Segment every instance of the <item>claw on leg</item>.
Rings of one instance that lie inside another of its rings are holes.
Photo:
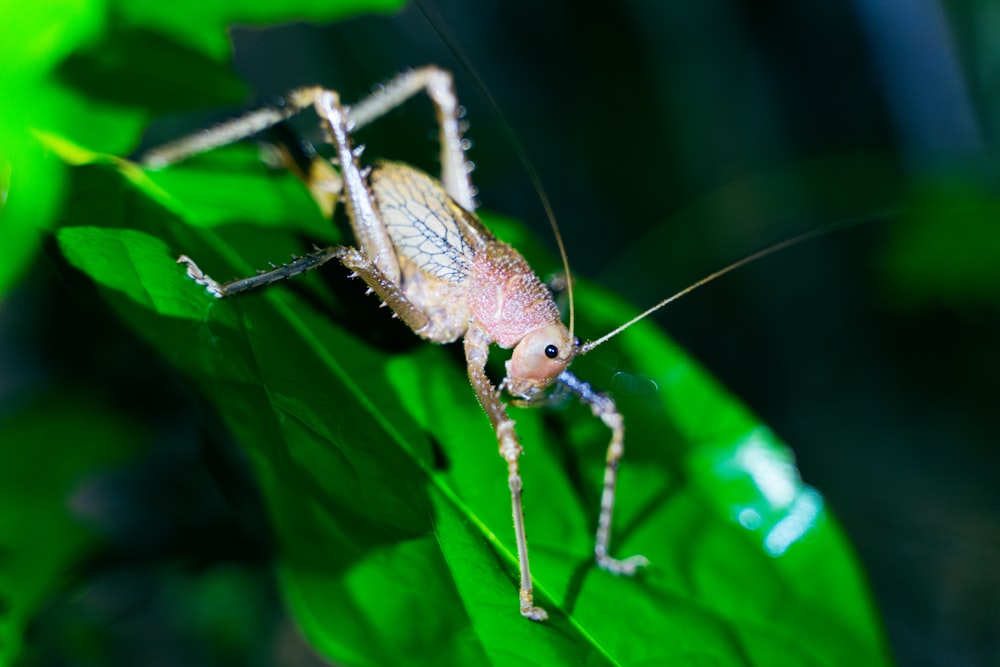
[[[647,558],[641,555],[636,555],[623,559],[615,559],[605,555],[597,555],[596,559],[598,566],[602,569],[615,575],[628,576],[633,576],[641,568],[648,566],[649,562]]]
[[[619,466],[624,452],[624,425],[622,417],[612,399],[605,395],[595,392],[590,385],[580,380],[570,372],[565,371],[557,378],[560,383],[578,396],[584,404],[589,405],[594,415],[602,420],[612,433],[606,456],[605,470],[594,550],[596,563],[602,569],[616,575],[631,576],[650,563],[643,555],[636,555],[623,559],[616,559],[608,556]]]
[[[204,286],[211,295],[217,298],[222,298],[224,295],[223,290],[221,285],[202,271],[195,262],[185,255],[180,255],[177,260],[177,263],[185,265],[187,276],[199,284]]]
[[[533,605],[532,591],[522,589],[520,592],[520,611],[521,615],[531,620],[538,621],[542,621],[547,620],[548,616],[547,612],[543,609]]]

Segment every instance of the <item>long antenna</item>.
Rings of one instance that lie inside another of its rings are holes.
[[[561,258],[566,279],[566,289],[569,302],[569,339],[573,339],[575,313],[572,280],[568,258],[563,239],[550,202],[535,168],[523,146],[494,97],[449,30],[445,22],[435,9],[424,0],[414,0],[414,3],[437,32],[448,49],[461,66],[471,77],[489,102],[500,122],[502,128],[515,152],[526,171],[541,202],[554,235]]]
[[[882,211],[846,219],[806,232],[753,253],[722,268],[706,276],[660,302],[603,336],[593,341],[589,341],[580,346],[578,354],[585,354],[667,305],[700,287],[716,279],[748,264],[795,245],[841,230],[886,217],[893,211]]]

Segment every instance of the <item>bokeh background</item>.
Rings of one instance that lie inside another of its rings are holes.
[[[253,91],[245,106],[266,102],[299,84],[325,83],[352,101],[401,68],[433,62],[453,70],[468,116],[481,205],[529,222],[541,238],[551,238],[538,196],[488,91],[533,165],[559,219],[574,271],[645,306],[754,251],[825,224],[859,223],[791,248],[703,287],[657,315],[659,322],[794,448],[805,481],[822,491],[849,534],[869,576],[897,660],[904,665],[981,665],[1000,663],[1000,494],[997,490],[997,376],[1000,371],[1000,210],[997,151],[1000,127],[1000,6],[989,1],[945,2],[930,0],[627,2],[608,3],[434,0],[446,37],[414,6],[392,17],[365,17],[326,27],[298,24],[268,29],[234,28],[235,64]],[[83,572],[92,594],[54,599],[34,625],[27,664],[58,664],[65,652],[84,657],[98,625],[122,656],[155,664],[246,664],[240,648],[265,635],[268,649],[252,655],[257,664],[312,664],[315,660],[282,614],[268,570],[267,530],[245,471],[226,434],[166,366],[113,320],[96,319],[69,300],[54,301],[58,273],[44,258],[0,307],[0,399],[9,403],[28,389],[86,382],[100,399],[130,413],[150,444],[143,461],[80,491],[74,502],[113,519],[114,544]],[[371,154],[402,158],[433,170],[435,151],[429,110],[417,102],[361,137]],[[151,127],[148,145],[238,111],[227,108],[175,115]],[[482,87],[447,46],[452,39],[482,81]],[[209,645],[198,639],[206,622],[219,634]],[[65,650],[66,636],[81,644]]]

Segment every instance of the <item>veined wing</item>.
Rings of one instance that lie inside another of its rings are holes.
[[[493,237],[470,213],[462,209],[450,199],[439,182],[421,171],[401,163],[383,162],[375,165],[369,179],[371,190],[389,235],[399,255],[408,258],[422,271],[434,277],[455,284],[462,284],[471,273],[474,253]]]

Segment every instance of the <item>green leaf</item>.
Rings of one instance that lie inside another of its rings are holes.
[[[314,646],[335,662],[351,664],[754,664],[821,665],[890,663],[880,626],[852,551],[818,493],[800,481],[790,451],[661,332],[644,322],[573,364],[580,377],[612,392],[626,420],[627,438],[613,533],[614,555],[645,554],[653,564],[636,578],[616,578],[593,566],[592,545],[608,434],[586,409],[571,403],[553,411],[513,409],[526,453],[522,460],[528,535],[537,599],[553,616],[546,624],[528,622],[517,614],[517,567],[505,470],[488,422],[477,404],[455,350],[423,343],[369,300],[353,298],[364,286],[343,282],[344,271],[335,265],[272,290],[216,301],[191,282],[173,260],[182,251],[219,279],[249,274],[266,261],[304,250],[309,242],[283,226],[261,225],[257,219],[208,225],[199,213],[197,178],[157,178],[156,183],[114,163],[81,167],[74,174],[74,224],[58,232],[59,245],[69,262],[93,278],[121,317],[197,384],[249,455],[272,521],[280,575],[287,603]],[[580,283],[577,292],[578,331],[598,335],[634,315],[634,309],[601,290]],[[492,217],[487,223],[509,240],[525,232]],[[287,216],[312,215],[316,207],[300,200]],[[257,188],[271,188],[271,176],[260,174]]]
[[[248,95],[246,87],[229,66],[228,59],[220,61],[180,44],[171,37],[149,29],[126,30],[116,26],[106,32],[100,42],[78,50],[60,66],[56,73],[58,80],[68,88],[85,92],[90,100],[125,108],[142,108],[162,114],[239,103]],[[122,81],[141,81],[143,85],[123,86]],[[216,27],[219,34],[224,35],[226,31]]]
[[[3,3],[3,20],[0,24],[0,179],[0,246],[3,250],[3,260],[0,264],[0,297],[15,282],[37,251],[41,230],[46,228],[58,206],[63,181],[61,164],[40,150],[30,130],[40,114],[47,115],[51,109],[52,88],[48,79],[51,69],[70,52],[99,33],[104,18],[97,4],[83,0],[60,0],[41,3]]]

